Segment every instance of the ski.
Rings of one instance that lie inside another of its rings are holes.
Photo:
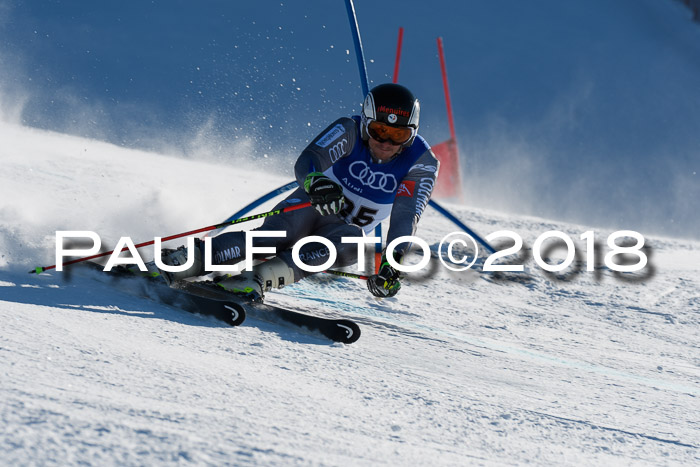
[[[206,296],[188,293],[183,293],[179,290],[169,287],[159,276],[120,266],[114,267],[110,272],[103,271],[103,266],[87,261],[86,266],[99,271],[111,279],[111,285],[132,295],[155,300],[164,304],[178,308],[191,313],[211,316],[232,326],[239,326],[246,320],[246,310],[238,301],[223,297]]]
[[[246,314],[252,318],[276,324],[284,324],[307,330],[312,333],[318,333],[335,342],[349,344],[357,341],[361,334],[360,327],[353,321],[346,319],[325,318],[293,310],[287,308],[256,301],[252,301],[226,291],[211,281],[194,282],[184,281],[177,281],[170,286],[176,289],[193,295],[220,300],[234,300],[245,310]]]
[[[137,269],[118,266],[107,272],[103,272],[103,266],[96,263],[88,262],[82,263],[107,275],[114,281],[113,285],[130,294],[152,299],[190,312],[210,316],[234,326],[242,324],[249,317],[271,323],[294,327],[315,335],[320,335],[332,341],[348,344],[358,340],[361,333],[359,326],[351,320],[321,317],[262,302],[251,301],[243,297],[232,294],[210,281],[193,282],[187,281],[177,281],[168,286],[158,274],[152,264],[146,263],[150,272],[142,272]]]

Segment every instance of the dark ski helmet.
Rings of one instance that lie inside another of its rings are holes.
[[[387,83],[376,86],[367,94],[362,107],[362,137],[366,141],[371,137],[380,141],[390,140],[392,143],[399,144],[404,148],[411,146],[415,138],[419,124],[420,104],[417,98],[406,87],[393,83]]]

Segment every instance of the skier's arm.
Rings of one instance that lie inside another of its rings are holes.
[[[398,237],[414,235],[419,220],[430,199],[437,177],[439,163],[430,149],[427,149],[423,155],[419,158],[401,182],[393,205],[389,231],[387,237],[387,246]],[[388,263],[387,258],[388,251],[384,251],[378,273],[371,276],[367,281],[368,288],[374,296],[384,298],[396,296],[401,287],[401,274]],[[392,253],[395,260],[400,263],[411,243],[404,242],[395,246]]]
[[[314,139],[304,150],[295,164],[295,175],[298,183],[306,192],[313,207],[322,215],[331,215],[338,214],[343,207],[345,201],[342,187],[323,173],[334,164],[334,163],[351,152],[356,138],[357,130],[355,121],[348,118],[339,118]]]
[[[311,173],[318,172],[323,172],[329,168],[337,161],[341,158],[347,156],[352,150],[356,142],[357,136],[357,131],[356,122],[350,118],[343,117],[337,120],[330,125],[313,140],[302,152],[295,164],[295,176],[300,187],[303,187],[307,176]]]
[[[393,205],[392,210],[389,230],[387,236],[387,245],[397,238],[403,236],[409,236],[414,234],[421,216],[429,201],[438,175],[439,162],[429,148],[416,162],[402,181]],[[397,260],[403,256],[410,245],[406,243],[401,243],[394,249]]]

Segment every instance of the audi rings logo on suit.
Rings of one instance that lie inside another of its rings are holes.
[[[328,150],[328,154],[332,163],[336,162],[342,157],[346,154],[346,150],[348,142],[349,141],[344,138],[334,145]]]
[[[363,161],[355,161],[350,165],[349,170],[350,175],[357,180],[363,185],[376,190],[380,190],[386,193],[394,193],[398,187],[398,183],[396,178],[393,174],[389,174],[379,171],[375,172]]]

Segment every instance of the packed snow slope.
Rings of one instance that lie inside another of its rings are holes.
[[[638,274],[615,274],[600,265],[595,272],[570,269],[561,277],[546,273],[525,253],[529,272],[497,276],[476,270],[452,273],[433,260],[430,272],[410,273],[396,299],[376,301],[360,282],[320,275],[268,295],[266,300],[315,313],[348,317],[362,325],[362,338],[353,345],[332,344],[289,328],[249,320],[238,328],[114,290],[101,281],[64,273],[26,274],[30,268],[54,264],[55,230],[95,230],[109,250],[122,235],[137,242],[217,223],[258,196],[288,181],[253,167],[217,165],[116,147],[102,142],[4,124],[0,128],[0,323],[0,463],[7,465],[310,465],[484,465],[532,463],[538,465],[688,465],[700,463],[700,249],[698,243],[646,236],[650,264]],[[603,253],[608,230],[450,205],[451,210],[482,236],[505,228],[521,235],[528,249],[540,234],[555,228],[569,234],[583,253],[582,232],[593,230]],[[431,209],[427,211],[416,234],[432,245],[455,228]],[[564,253],[552,250],[553,261]]]

